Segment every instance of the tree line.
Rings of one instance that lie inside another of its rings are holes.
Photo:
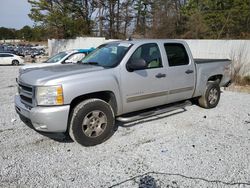
[[[0,40],[15,39],[23,40],[28,41],[43,41],[48,39],[47,36],[49,36],[45,33],[47,33],[46,29],[41,27],[42,26],[29,27],[31,26],[24,26],[24,27],[20,29],[16,29],[10,28],[0,27]]]
[[[119,38],[123,39],[131,36],[137,38],[179,38],[202,39],[250,39],[250,0],[97,0],[28,0],[32,7],[29,16],[33,20],[35,24],[31,31],[31,38],[72,38],[80,36],[100,36],[108,38]]]

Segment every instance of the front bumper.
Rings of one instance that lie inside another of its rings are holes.
[[[34,128],[39,131],[48,132],[66,132],[67,128],[69,111],[70,111],[70,107],[69,105],[61,106],[41,107],[34,107],[30,109],[26,107],[22,102],[21,104],[20,96],[16,94],[15,99],[15,108],[18,114],[23,116],[30,120]]]

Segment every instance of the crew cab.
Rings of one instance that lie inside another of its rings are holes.
[[[116,128],[116,120],[126,122],[132,121],[151,116],[160,113],[162,113],[185,106],[186,102],[181,102],[191,99],[197,99],[200,106],[204,108],[212,108],[216,107],[220,99],[220,87],[227,87],[230,83],[229,69],[231,62],[226,59],[193,59],[191,52],[186,42],[179,40],[133,40],[131,41],[119,41],[103,44],[77,64],[70,64],[63,66],[55,66],[40,68],[22,74],[17,78],[19,94],[15,96],[15,107],[18,114],[26,119],[30,120],[35,129],[39,131],[50,132],[59,132],[68,133],[73,140],[84,146],[91,146],[99,144],[111,137]]]

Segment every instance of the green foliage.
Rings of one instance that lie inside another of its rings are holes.
[[[3,27],[0,27],[0,40],[11,39],[15,39],[16,37],[16,32],[15,34],[16,30],[15,29],[11,29]]]
[[[0,40],[13,39],[19,39],[27,41],[38,41],[47,40],[47,38],[46,29],[45,31],[42,27],[34,26],[36,27],[25,26],[19,30],[14,29],[10,29],[2,27],[0,29],[0,36],[1,36]]]
[[[151,20],[150,20],[152,16],[152,11],[151,13],[152,8],[152,4],[153,4],[151,0],[136,0],[134,6],[134,10],[135,10],[137,15],[136,18],[136,23],[135,32],[136,32],[140,35],[145,36],[146,34],[147,29],[149,28],[148,26]]]
[[[32,34],[33,36],[32,29],[30,26],[24,26],[23,28],[19,30],[17,36],[18,34],[18,38],[24,39],[29,41],[32,40],[33,37]]]
[[[32,28],[32,41],[43,41],[47,40],[48,36],[48,34],[47,30],[40,26],[34,26],[36,27]]]
[[[108,38],[126,38],[129,36],[155,38],[196,38],[203,39],[207,38],[216,39],[250,39],[250,0],[98,0],[28,0],[31,6],[29,17],[36,23],[33,28],[26,26],[20,30],[0,28],[0,35],[1,39],[18,38],[28,40],[45,40],[49,38],[72,38],[80,36],[104,36]]]
[[[89,6],[91,1],[84,0],[86,1],[74,0],[73,1],[67,0],[38,0],[40,1],[34,0],[28,0],[32,7],[29,17],[34,20],[36,24],[45,27],[49,32],[49,37],[58,38],[71,38],[87,34],[90,34],[91,30],[91,25],[90,16],[93,12],[89,10]]]
[[[192,15],[199,14],[202,18],[201,23],[205,25],[207,28],[205,35],[208,38],[218,39],[221,38],[243,38],[249,34],[250,30],[250,1],[248,0],[206,0],[202,1],[198,0],[189,0],[186,6],[182,10],[184,14],[189,20],[189,22],[192,22]],[[189,26],[188,29],[192,29]]]

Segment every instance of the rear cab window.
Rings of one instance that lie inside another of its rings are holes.
[[[179,66],[188,65],[189,63],[189,57],[185,48],[183,44],[177,43],[165,43],[164,46],[167,56],[169,65],[170,67]]]

